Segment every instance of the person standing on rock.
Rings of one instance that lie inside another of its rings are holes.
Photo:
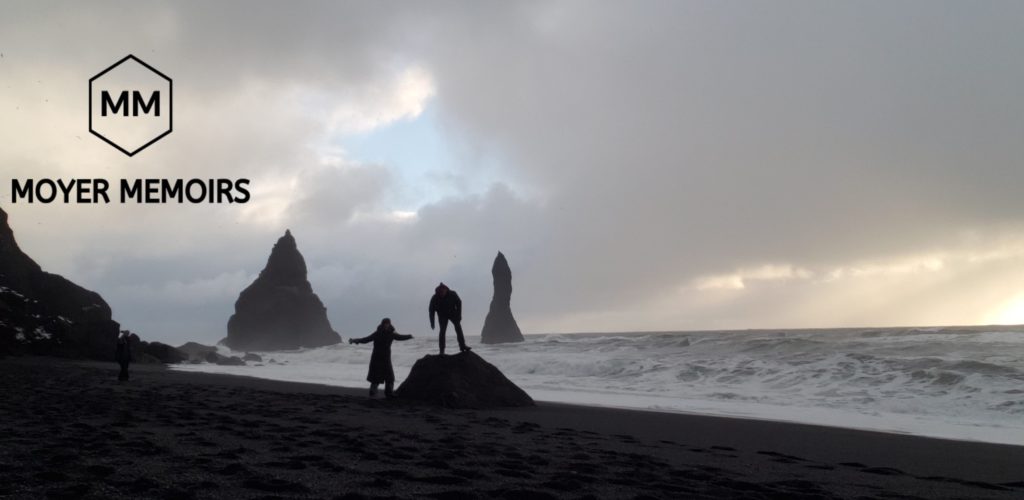
[[[450,290],[442,281],[435,289],[435,293],[430,300],[429,307],[430,326],[433,331],[435,324],[435,313],[440,323],[439,338],[440,355],[445,353],[445,339],[448,322],[452,323],[457,336],[460,352],[472,350],[466,345],[461,325],[462,303],[456,291]]]
[[[129,373],[128,371],[129,365],[132,359],[129,332],[126,330],[121,332],[121,334],[117,341],[115,356],[115,360],[120,364],[120,372],[118,378],[119,381],[125,381],[129,380]]]
[[[395,379],[391,358],[391,345],[394,340],[402,341],[412,339],[413,335],[406,335],[398,334],[388,318],[384,318],[374,333],[366,337],[358,339],[349,339],[349,344],[362,344],[373,342],[373,349],[367,379],[371,384],[368,396],[375,397],[380,383],[385,383],[385,396],[389,398],[393,397],[393,387]]]

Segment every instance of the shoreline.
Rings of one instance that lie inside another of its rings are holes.
[[[1010,443],[991,436],[1000,432],[994,428],[975,427],[965,424],[955,428],[948,423],[931,421],[913,422],[913,415],[867,415],[830,408],[802,408],[804,414],[817,416],[818,421],[835,421],[835,424],[816,423],[812,417],[794,418],[782,415],[736,414],[712,409],[704,410],[688,410],[676,408],[659,408],[638,405],[634,406],[610,404],[590,401],[562,401],[543,398],[552,391],[540,391],[541,396],[535,396],[536,392],[523,387],[538,403],[576,406],[584,408],[600,408],[704,417],[771,422],[801,425],[818,426],[900,436],[908,436],[973,443],[1024,447],[1024,437]],[[194,368],[190,365],[168,365],[169,370],[190,373],[211,374],[254,378],[262,380],[303,384],[321,385],[359,391],[364,390],[348,385],[281,378],[273,378],[258,374],[231,373],[249,367],[217,367],[226,371],[210,371]],[[886,428],[871,425],[870,420],[875,419],[884,420],[888,417],[902,420],[903,426],[918,424],[933,427],[929,430],[919,431],[904,430],[897,428]],[[642,402],[646,395],[625,396]],[[785,405],[767,405],[779,412]],[[1007,429],[1004,433],[1012,433],[1017,429]],[[855,422],[859,419],[866,423],[859,425]],[[573,392],[567,391],[566,396],[572,396]],[[649,399],[659,402],[657,397]],[[704,403],[696,400],[696,404]]]
[[[735,497],[840,498],[900,495],[924,498],[1018,498],[1024,495],[1024,447],[948,440],[791,423],[551,403],[531,407],[489,410],[450,410],[393,400],[368,399],[363,389],[270,380],[245,376],[177,371],[160,366],[134,366],[131,382],[117,384],[115,364],[34,358],[0,359],[0,380],[7,397],[0,404],[0,497],[29,498],[44,496],[102,498],[164,497],[227,498],[273,495],[284,498],[359,498],[382,495],[400,498],[710,498]]]

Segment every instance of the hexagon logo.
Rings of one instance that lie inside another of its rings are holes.
[[[130,157],[140,152],[172,132],[173,128],[172,111],[172,79],[133,55],[127,55],[89,80],[89,130],[93,134]]]

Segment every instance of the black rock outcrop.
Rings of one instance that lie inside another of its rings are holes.
[[[486,344],[516,342],[522,342],[524,338],[513,316],[510,305],[512,289],[511,279],[512,281],[511,271],[505,256],[499,251],[492,266],[492,272],[494,291],[489,311],[485,319],[481,335],[481,342]]]
[[[189,360],[188,354],[172,346],[159,342],[154,341],[150,342],[141,340],[138,334],[127,331],[129,334],[129,340],[133,357],[133,362],[149,363],[156,364],[172,364],[179,363]]]
[[[209,353],[216,353],[217,347],[200,344],[196,342],[188,342],[176,348],[187,356],[187,361],[192,362],[192,363],[205,361]]]
[[[340,335],[332,329],[326,314],[326,310],[307,279],[307,270],[305,262],[289,230],[274,245],[267,263],[257,279],[241,293],[235,305],[235,312],[229,320],[227,327],[228,334],[223,343],[235,351],[253,351],[283,350],[324,346],[340,342]]]
[[[112,320],[110,307],[101,296],[58,275],[44,272],[37,263],[19,249],[9,224],[7,213],[0,208],[0,353],[16,353],[113,360],[120,325]]]
[[[533,406],[534,402],[530,396],[507,378],[495,367],[470,350],[454,355],[428,355],[418,360],[414,365],[405,381],[401,384],[396,393],[400,398],[425,402],[451,408],[472,408],[477,409],[502,407]]]
[[[244,366],[246,365],[245,361],[240,358],[236,356],[232,356],[228,357],[221,356],[221,358],[215,363],[219,365],[238,366]]]
[[[221,355],[216,352],[211,352],[206,355],[205,359],[207,362],[219,365],[236,366],[242,366],[246,365],[245,361],[237,356],[225,356]]]
[[[160,342],[148,342],[142,341],[140,348],[141,352],[146,353],[158,359],[161,363],[168,364],[182,363],[189,359],[188,355],[174,347]]]

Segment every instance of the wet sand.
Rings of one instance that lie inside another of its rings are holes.
[[[1024,498],[1024,448],[783,423],[551,404],[530,408],[485,411],[449,410],[403,402],[367,399],[364,390],[271,381],[234,376],[178,372],[152,366],[134,368],[131,382],[118,383],[115,365],[61,361],[45,358],[0,359],[0,498],[512,498]]]

